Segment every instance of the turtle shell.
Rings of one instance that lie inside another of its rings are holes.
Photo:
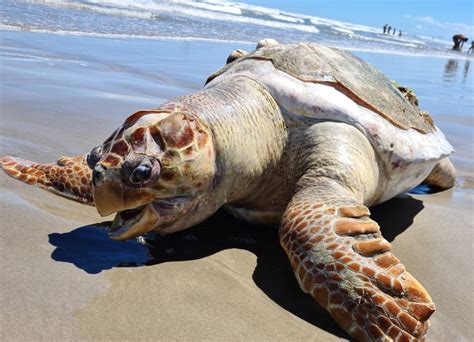
[[[393,82],[372,66],[364,61],[345,51],[317,44],[301,43],[296,45],[286,45],[280,44],[273,46],[258,49],[227,65],[209,77],[206,84],[225,72],[234,65],[248,59],[258,59],[271,61],[275,68],[303,81],[324,84],[333,87],[360,105],[380,115],[394,125],[402,129],[412,128],[422,133],[432,132],[434,128],[431,118],[425,112],[421,112],[418,107],[406,99]]]

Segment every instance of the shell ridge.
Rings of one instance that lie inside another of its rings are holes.
[[[429,116],[425,114],[417,107],[413,106],[392,82],[374,67],[357,57],[345,51],[316,44],[303,42],[291,45],[285,45],[281,44],[256,50],[245,56],[225,66],[208,78],[206,84],[223,74],[229,71],[237,65],[246,60],[260,60],[271,61],[275,69],[279,70],[301,81],[322,84],[334,87],[338,91],[353,99],[356,103],[376,113],[399,129],[407,130],[411,128],[423,134],[435,131]]]

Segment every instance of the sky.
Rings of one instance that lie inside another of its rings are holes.
[[[300,13],[345,21],[377,27],[381,27],[386,23],[407,33],[450,40],[453,35],[460,33],[474,40],[474,0],[397,0],[286,0],[243,0],[242,2],[273,8],[277,8],[284,11]]]

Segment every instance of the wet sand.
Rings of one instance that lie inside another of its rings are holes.
[[[233,219],[223,212],[189,231],[159,239],[148,248],[135,242],[122,243],[109,241],[102,229],[89,225],[103,221],[92,207],[81,205],[16,181],[0,173],[1,294],[0,333],[2,340],[211,340],[297,340],[336,341],[348,338],[311,299],[300,291],[285,256],[279,246],[275,229],[250,226]],[[4,35],[0,54],[2,78],[1,97],[0,155],[11,154],[41,162],[53,161],[60,155],[75,155],[84,153],[107,137],[127,115],[139,109],[156,106],[166,99],[200,88],[205,76],[224,63],[226,55],[235,45],[201,43],[136,41],[56,36],[26,33],[9,33]],[[462,176],[457,188],[433,195],[403,195],[371,210],[397,255],[416,278],[427,288],[437,305],[428,337],[429,341],[468,341],[474,338],[472,323],[473,254],[474,201],[472,159],[472,119],[468,116],[470,103],[461,108],[451,116],[434,113],[435,120],[448,134],[459,154],[454,160]],[[430,89],[420,89],[423,97]],[[150,252],[154,259],[146,261]]]

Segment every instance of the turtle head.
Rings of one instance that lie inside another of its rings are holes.
[[[98,213],[103,216],[116,213],[108,235],[113,239],[122,240],[131,238],[153,230],[167,232],[185,229],[203,220],[217,210],[208,201],[216,174],[214,147],[209,129],[193,115],[175,108],[171,110],[158,110],[137,112],[129,117],[120,128],[100,146],[93,149],[88,156],[88,163],[93,172],[94,199]]]

